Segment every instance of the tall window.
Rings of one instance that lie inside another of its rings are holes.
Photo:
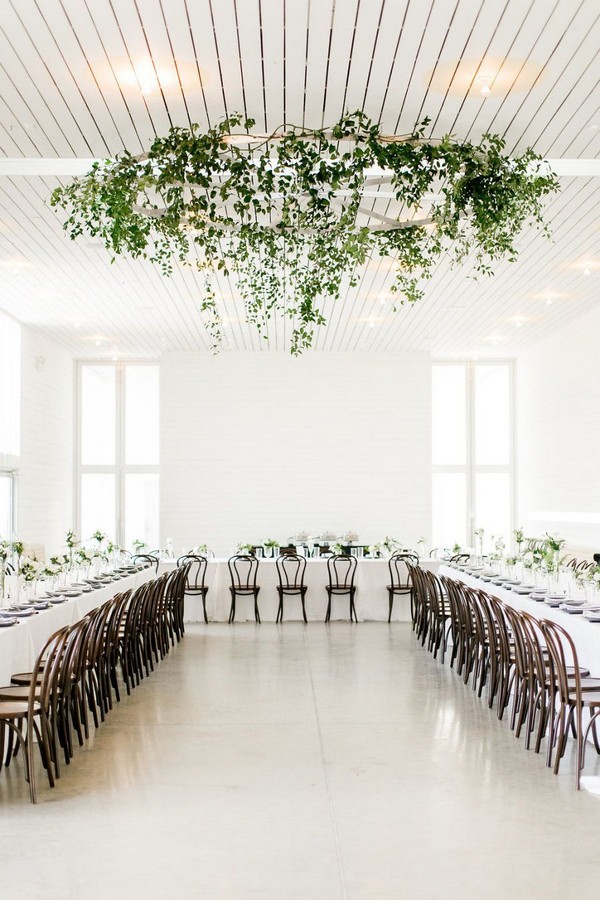
[[[78,484],[78,533],[85,542],[98,528],[126,549],[132,549],[133,540],[143,541],[151,550],[159,547],[159,368],[157,364],[81,362],[79,368],[79,432],[77,470]]]
[[[513,369],[510,361],[434,363],[432,370],[432,454],[433,472],[432,495],[432,537],[434,546],[449,547],[457,543],[464,547],[474,545],[474,530],[484,528],[488,542],[491,535],[509,540],[513,521],[514,500],[513,417],[512,390]]]
[[[20,449],[21,340],[21,329],[19,323],[8,316],[0,313],[0,388],[2,398],[0,420],[0,536],[7,538],[14,536],[16,527],[14,509],[16,471],[18,466]]]

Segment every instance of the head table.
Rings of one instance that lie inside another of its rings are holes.
[[[387,586],[390,582],[388,559],[358,559],[355,578],[356,594],[355,601],[358,618],[364,621],[388,621],[388,597]],[[208,561],[205,584],[208,588],[206,606],[209,621],[228,622],[231,599],[229,588],[231,584],[227,559],[212,559]],[[306,608],[308,621],[323,621],[326,613],[328,575],[327,558],[308,558],[305,572]],[[261,621],[276,622],[278,603],[278,577],[275,558],[260,558],[257,579],[260,590],[258,601]],[[203,621],[202,601],[198,595],[187,594],[185,600],[185,621],[193,622]],[[254,621],[253,597],[238,597],[236,604],[236,621]],[[394,602],[393,621],[410,621],[410,601],[408,595],[397,595]],[[284,620],[302,620],[300,596],[286,596],[284,603]],[[333,596],[331,619],[349,619],[348,596]],[[176,564],[176,559],[166,559],[159,564],[159,573],[171,571]],[[433,571],[438,571],[440,560],[422,559],[420,565]]]
[[[523,610],[537,618],[555,621],[565,629],[574,641],[580,663],[588,668],[592,676],[600,678],[600,624],[590,622],[580,614],[570,614],[560,609],[532,599],[527,595],[520,595],[509,589],[486,582],[470,574],[449,566],[441,566],[439,574],[462,582],[468,586],[491,594],[517,610]]]
[[[8,685],[13,674],[31,669],[37,655],[50,635],[61,628],[72,624],[117,594],[137,587],[154,576],[153,568],[147,568],[74,598],[69,598],[62,602],[25,618],[20,618],[15,625],[0,628],[0,686]]]

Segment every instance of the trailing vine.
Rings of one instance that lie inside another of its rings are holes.
[[[340,296],[344,280],[356,285],[362,265],[375,256],[395,258],[394,308],[421,299],[425,281],[442,252],[458,264],[472,253],[476,272],[490,274],[494,260],[517,258],[515,240],[528,222],[549,234],[543,219],[543,199],[559,186],[531,148],[518,157],[507,157],[502,137],[486,133],[479,144],[455,141],[450,135],[436,141],[424,137],[427,119],[406,137],[388,137],[362,112],[348,114],[328,130],[308,131],[293,127],[260,138],[249,134],[256,122],[235,114],[203,133],[199,127],[173,128],[139,157],[125,152],[113,160],[95,163],[89,173],[52,192],[51,204],[67,212],[64,228],[73,240],[85,233],[102,241],[114,258],[122,254],[151,261],[168,277],[176,262],[196,266],[205,274],[201,309],[216,348],[222,338],[221,321],[215,286],[215,271],[233,277],[245,302],[246,318],[265,335],[267,322],[276,312],[292,320],[291,352],[296,354],[311,346],[314,330],[324,323],[323,300]],[[364,194],[372,184],[385,184],[387,203]]]

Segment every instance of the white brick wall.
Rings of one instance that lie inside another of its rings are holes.
[[[529,534],[542,535],[547,531],[558,533],[566,539],[570,550],[582,554],[600,551],[600,353],[600,311],[595,311],[521,355],[517,360],[518,460],[518,491],[520,519]]]
[[[297,359],[282,353],[224,353],[215,357],[205,354],[166,354],[161,365],[161,538],[173,537],[176,551],[206,541],[218,554],[228,554],[238,541],[257,541],[269,537],[284,539],[297,531],[357,530],[362,541],[371,542],[389,534],[408,543],[430,534],[430,361],[427,353],[387,354],[309,354]]]
[[[17,511],[17,529],[19,537],[27,543],[45,546],[47,555],[55,552],[63,544],[65,532],[72,527],[73,490],[73,408],[74,366],[72,357],[57,344],[34,329],[23,326],[22,342],[21,455],[18,478]]]

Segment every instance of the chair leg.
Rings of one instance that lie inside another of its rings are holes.
[[[389,608],[388,623],[390,623],[392,614],[394,598],[394,594],[392,589],[388,589],[389,601]]]
[[[307,624],[307,620],[305,604],[305,592],[304,590],[301,594],[302,611],[304,623]]]
[[[258,601],[258,593],[256,592],[255,591],[254,596],[255,621],[259,624],[261,624],[260,613],[259,614]]]
[[[235,610],[236,606],[235,601],[235,593],[232,593],[232,597],[231,604],[229,619],[229,624],[233,623],[235,618]]]
[[[208,623],[206,604],[206,599],[207,593],[205,590],[202,595],[203,610],[204,620],[205,623]]]
[[[328,590],[328,601],[325,619],[325,623],[328,623],[330,621],[331,609],[331,594]]]

